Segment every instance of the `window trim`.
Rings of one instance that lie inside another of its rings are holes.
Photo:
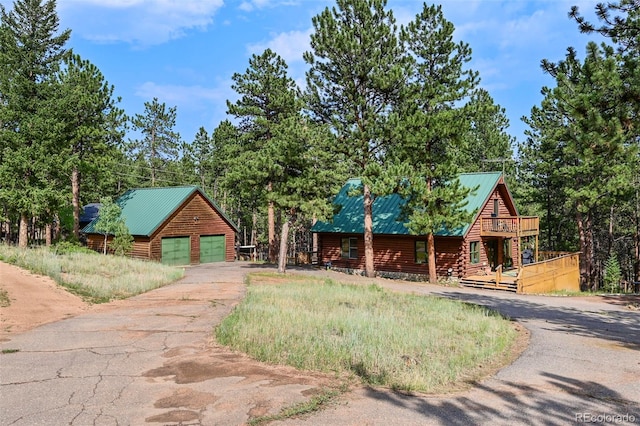
[[[427,264],[428,262],[428,248],[427,241],[425,240],[415,240],[414,243],[414,262],[417,264]],[[424,244],[424,260],[422,261],[419,259],[418,254],[419,252],[418,245],[420,243]]]
[[[469,246],[469,260],[470,264],[479,264],[480,262],[480,242],[478,241],[470,241]],[[475,245],[475,249],[474,251],[474,247]],[[475,257],[475,262],[474,260]]]
[[[341,243],[340,252],[341,258],[348,259],[358,259],[358,244],[357,246],[358,241],[357,237],[341,237]],[[345,242],[348,246],[348,251],[345,251]]]

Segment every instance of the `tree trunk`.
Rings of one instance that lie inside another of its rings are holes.
[[[275,208],[273,202],[270,201],[268,205],[268,227],[269,261],[275,264],[277,256],[276,242],[275,231]],[[272,191],[272,185],[271,181],[268,185],[267,189],[269,192]]]
[[[367,185],[364,185],[364,239],[365,261],[365,276],[370,278],[375,277],[374,259],[372,221],[372,212],[373,198],[370,189]]]
[[[286,271],[287,258],[288,242],[288,236],[290,224],[290,220],[286,220],[283,225],[282,228],[280,240],[279,256],[278,263],[278,273],[284,274]]]
[[[104,240],[103,251],[103,255],[106,255],[107,253],[107,248],[108,234],[105,233]]]
[[[54,216],[54,221],[55,225],[53,229],[53,239],[55,240],[59,240],[61,231],[60,216],[56,213]]]
[[[635,222],[636,227],[634,236],[635,254],[634,271],[635,281],[640,281],[640,191],[636,191]]]
[[[45,226],[45,245],[48,247],[50,247],[52,243],[52,233],[53,227],[51,223],[49,221]]]
[[[155,129],[152,129],[150,138],[151,148],[150,156],[151,176],[151,187],[155,187],[156,174],[155,165],[156,161],[155,160],[156,155],[155,142]]]
[[[433,284],[437,283],[436,256],[435,255],[435,239],[433,233],[427,234],[427,243],[428,263],[429,283]]]
[[[26,248],[28,244],[28,221],[26,213],[21,213],[20,218],[19,228],[18,247],[22,248]]]
[[[80,232],[79,231],[80,207],[79,192],[80,176],[77,167],[73,167],[71,178],[72,197],[73,219],[73,235],[75,239],[79,239]]]
[[[581,263],[580,261],[581,287],[584,289],[593,291],[598,289],[593,279],[594,264],[593,239],[589,215],[583,215],[580,211],[581,204],[577,204],[578,212],[576,215],[577,225],[579,234],[580,248],[582,256]]]

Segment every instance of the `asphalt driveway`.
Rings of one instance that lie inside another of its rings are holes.
[[[245,263],[203,265],[187,269],[186,277],[177,283],[128,300],[106,305],[93,312],[33,329],[1,344],[1,350],[15,349],[19,351],[0,355],[0,418],[2,425],[139,425],[143,424],[182,425],[238,425],[254,416],[277,412],[281,407],[307,399],[322,387],[331,383],[332,377],[304,373],[288,368],[266,366],[218,346],[211,339],[212,326],[219,322],[244,296],[243,276],[255,268]],[[574,423],[607,424],[640,423],[640,313],[614,301],[598,301],[569,298],[530,296],[384,280],[375,280],[391,290],[438,295],[490,306],[524,325],[531,333],[530,345],[516,362],[466,392],[446,396],[424,397],[402,395],[390,391],[362,388],[347,394],[334,405],[307,418],[287,420],[281,424],[399,425],[426,424],[520,424],[561,425]],[[340,275],[332,271],[305,272],[370,284],[370,279]]]
[[[511,293],[380,280],[380,284],[392,290],[420,294],[433,294],[491,307],[525,326],[531,333],[530,345],[515,362],[467,392],[435,397],[414,397],[386,391],[364,388],[350,394],[339,404],[303,421],[296,419],[278,424],[385,425],[564,425],[577,423],[598,424],[640,424],[640,312],[634,306],[615,298],[584,298],[519,295]],[[352,277],[353,282],[367,282],[361,277]]]

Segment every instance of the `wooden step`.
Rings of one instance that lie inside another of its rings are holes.
[[[498,290],[514,292],[517,292],[517,284],[513,282],[501,282],[497,283],[493,281],[488,281],[468,279],[460,279],[460,284],[465,287],[480,288]]]

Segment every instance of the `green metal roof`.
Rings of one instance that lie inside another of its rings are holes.
[[[357,178],[352,178],[344,185],[334,200],[337,212],[331,222],[318,221],[312,228],[312,232],[319,232],[353,234],[364,234],[364,218],[363,195],[348,196],[362,186],[361,180]],[[383,196],[376,196],[373,205],[373,234],[400,235],[410,235],[405,222],[399,219],[402,207],[405,203],[401,196],[397,194]],[[464,186],[471,189],[478,187],[476,191],[468,196],[465,210],[469,212],[479,212],[489,198],[502,175],[502,172],[487,172],[485,173],[465,173],[458,176],[460,183]],[[475,214],[472,222],[460,228],[453,230],[446,230],[436,234],[440,236],[464,236],[475,218]]]
[[[121,215],[124,219],[131,235],[150,236],[164,223],[166,219],[178,209],[194,192],[198,192],[213,205],[219,214],[238,232],[237,228],[234,224],[210,198],[198,186],[182,186],[179,187],[141,188],[129,190],[116,200],[122,211]],[[83,233],[96,233],[94,226],[99,216],[83,229]]]

